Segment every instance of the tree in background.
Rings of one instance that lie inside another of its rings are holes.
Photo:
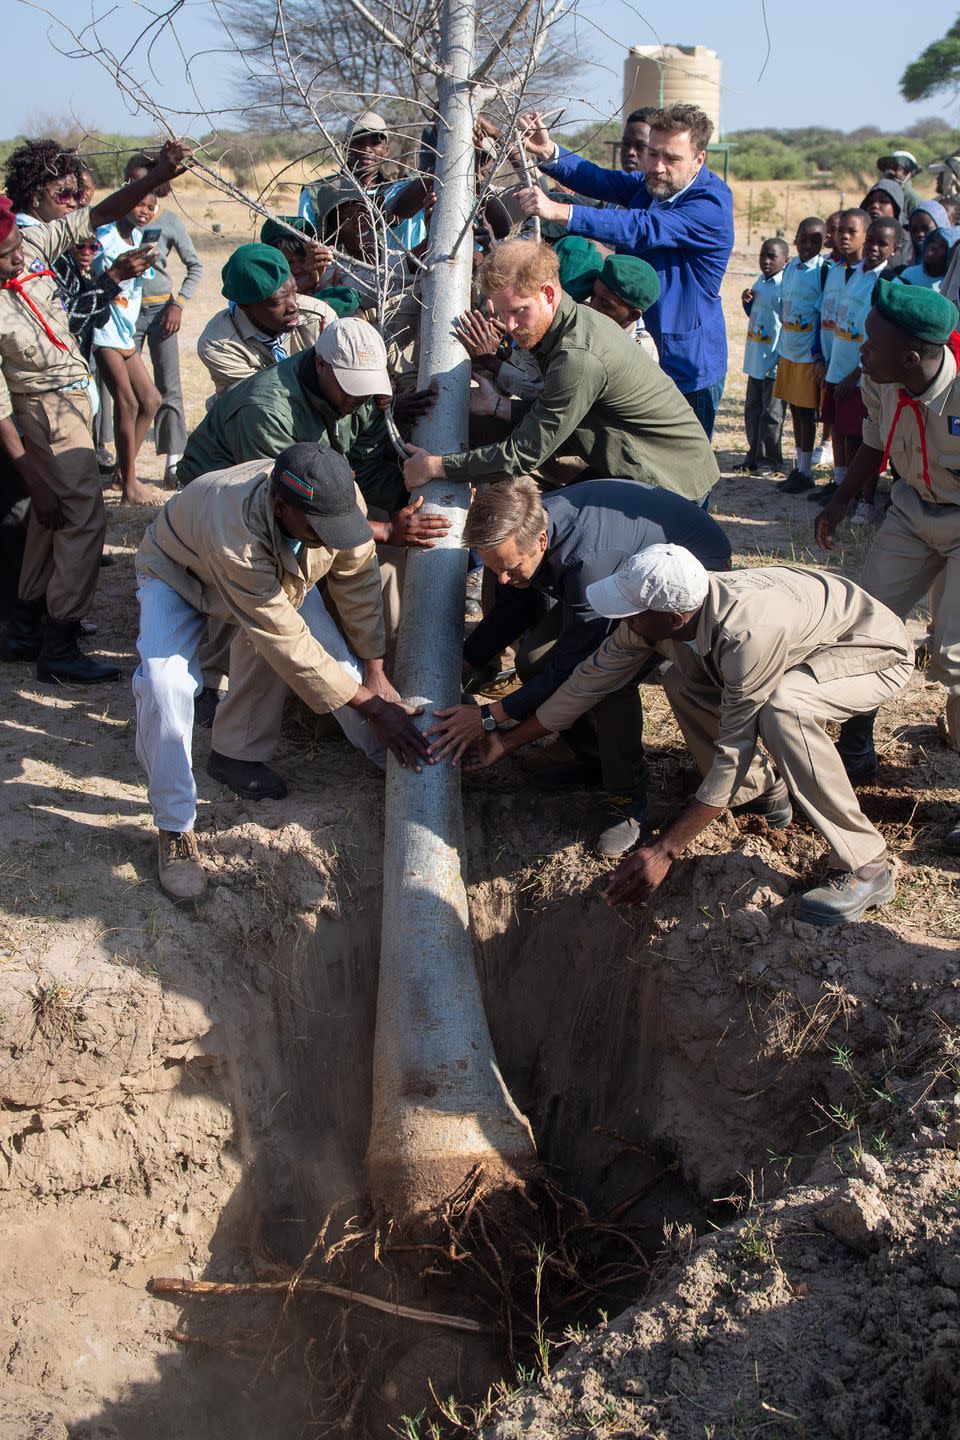
[[[960,91],[960,18],[958,18],[942,39],[934,42],[925,49],[918,58],[906,67],[900,81],[900,90],[905,99],[912,102],[927,99],[943,92],[951,92],[955,97]]]

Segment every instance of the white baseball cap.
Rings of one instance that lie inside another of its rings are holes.
[[[621,619],[648,611],[686,613],[697,609],[706,597],[709,577],[703,565],[688,549],[672,544],[655,544],[627,559],[613,575],[587,585],[586,600],[598,615],[612,619]]]
[[[388,134],[388,123],[379,113],[372,110],[364,110],[353,121],[350,130],[350,140],[359,134]]]
[[[887,166],[892,162],[905,168],[910,167],[914,173],[920,171],[922,167],[915,156],[910,152],[903,150],[896,150],[880,156],[877,161],[878,168]]]
[[[960,178],[960,154],[948,157],[944,157],[941,161],[928,164],[927,169],[930,173],[939,174],[949,172]]]
[[[392,394],[392,385],[387,370],[387,355],[384,341],[376,329],[367,321],[352,316],[339,318],[327,324],[314,344],[315,354],[332,367],[336,379],[346,393],[354,397]]]

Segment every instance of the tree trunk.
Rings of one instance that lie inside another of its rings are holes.
[[[373,1118],[366,1163],[372,1197],[393,1217],[413,1222],[427,1218],[480,1165],[486,1186],[508,1186],[533,1165],[535,1151],[529,1125],[513,1103],[497,1067],[476,976],[462,866],[465,859],[459,772],[446,761],[417,775],[401,768],[391,757],[387,774],[382,938],[373,1083]],[[444,0],[441,54],[448,74],[440,83],[440,125],[436,206],[432,218],[421,330],[419,384],[438,378],[440,393],[435,409],[417,428],[416,441],[435,454],[462,450],[467,438],[470,365],[451,331],[453,317],[469,306],[473,239],[469,228],[454,254],[474,198],[474,96],[470,81],[475,39],[474,0]],[[466,552],[459,547],[470,487],[441,480],[424,487],[426,507],[453,520],[448,537],[431,550],[408,550],[396,671],[397,688],[409,701],[425,705],[428,718],[435,707],[458,703],[460,687]]]

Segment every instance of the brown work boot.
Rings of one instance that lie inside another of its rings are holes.
[[[173,832],[160,829],[159,834],[158,871],[161,889],[174,901],[197,901],[204,895],[207,884],[206,876],[200,863],[199,851],[194,832]]]

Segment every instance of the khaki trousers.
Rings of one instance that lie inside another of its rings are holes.
[[[15,414],[27,454],[60,502],[66,522],[55,532],[40,526],[31,513],[19,583],[19,600],[33,604],[45,598],[49,616],[57,621],[80,620],[90,611],[96,589],[106,529],[106,514],[92,434],[92,410],[85,390],[63,394],[53,391],[31,396],[15,395]]]
[[[929,591],[932,620],[928,637],[929,675],[943,683],[947,692],[947,721],[953,745],[960,750],[960,505],[938,504],[924,500],[914,488],[901,480],[893,486],[891,506],[868,554],[860,585],[905,621]]]
[[[211,743],[214,751],[231,759],[265,763],[273,757],[280,739],[283,711],[289,688],[277,673],[259,654],[243,632],[224,623],[223,628],[232,630],[228,662],[229,686],[216,709],[212,728]],[[381,572],[386,631],[388,672],[398,632],[405,549],[377,545],[377,551]],[[329,613],[340,623],[328,596],[324,595],[324,604]],[[209,622],[208,637],[213,640],[213,622]]]
[[[835,746],[826,731],[826,721],[842,721],[874,709],[897,695],[908,683],[914,668],[911,662],[901,662],[882,671],[819,682],[805,665],[789,671],[759,713],[759,734],[768,755],[758,749],[741,788],[732,799],[733,806],[744,803],[767,791],[775,780],[772,761],[792,795],[830,847],[829,866],[846,871],[857,871],[885,853],[885,840],[863,814]],[[706,775],[713,764],[720,719],[720,689],[708,679],[691,651],[691,666],[681,660],[682,671],[675,663],[662,682],[679,725],[701,774]]]

